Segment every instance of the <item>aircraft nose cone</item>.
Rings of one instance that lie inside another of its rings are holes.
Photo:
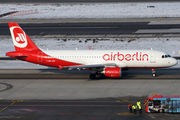
[[[175,58],[172,62],[173,66],[177,64],[178,64],[178,62]]]

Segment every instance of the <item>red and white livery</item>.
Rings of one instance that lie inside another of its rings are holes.
[[[16,51],[6,53],[7,56],[21,60],[37,64],[60,68],[58,69],[66,68],[70,70],[75,69],[88,69],[92,70],[92,74],[90,76],[91,79],[94,79],[96,76],[96,74],[105,74],[105,76],[115,78],[121,77],[122,71],[122,69],[137,68],[145,68],[152,69],[153,76],[156,76],[154,69],[157,68],[164,68],[173,66],[177,64],[177,61],[169,55],[163,52],[152,50],[43,50],[38,48],[22,29],[17,23],[8,23],[15,48]]]

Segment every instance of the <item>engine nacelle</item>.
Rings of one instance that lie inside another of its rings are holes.
[[[117,78],[121,77],[122,74],[121,69],[120,67],[111,67],[109,68],[104,68],[104,71],[101,73],[104,73],[106,77]]]

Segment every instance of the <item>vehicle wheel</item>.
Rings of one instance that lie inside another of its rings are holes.
[[[95,79],[96,78],[96,74],[90,74],[90,79]]]
[[[164,109],[163,108],[162,113],[164,113]]]
[[[156,77],[156,73],[153,73],[152,76],[155,77]]]

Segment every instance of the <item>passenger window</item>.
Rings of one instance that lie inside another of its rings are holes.
[[[148,107],[149,106],[153,106],[152,102],[149,101]]]
[[[154,104],[155,109],[156,108],[160,108],[160,100],[154,100],[153,102]]]

